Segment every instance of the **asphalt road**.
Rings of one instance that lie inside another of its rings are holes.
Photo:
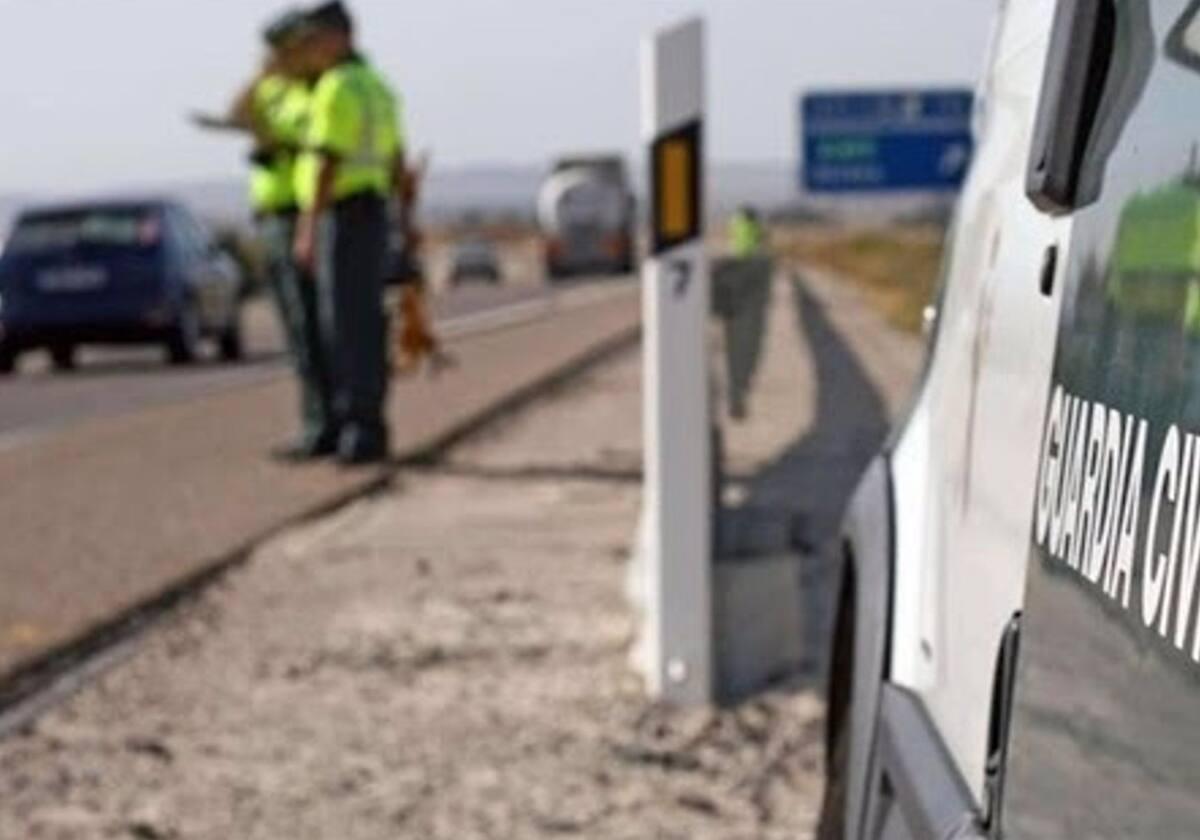
[[[3,674],[69,642],[81,640],[103,623],[190,580],[285,524],[380,485],[392,468],[349,470],[324,462],[297,467],[278,463],[265,454],[296,427],[295,388],[279,361],[272,379],[258,384],[213,389],[200,397],[138,408],[123,408],[99,386],[89,386],[109,416],[57,421],[63,426],[51,433],[13,438],[0,451],[0,649],[0,707],[6,694]],[[396,461],[428,456],[508,408],[531,398],[598,355],[634,341],[640,319],[638,288],[628,282],[594,284],[550,295],[548,300],[489,307],[474,315],[444,320],[449,345],[460,364],[444,376],[396,378],[387,403]],[[145,372],[94,374],[109,379],[109,390],[144,388]],[[91,382],[86,369],[66,382]]]
[[[43,353],[31,353],[22,359],[18,375],[0,379],[0,450],[17,446],[34,438],[86,420],[117,415],[178,401],[196,399],[230,389],[262,383],[285,373],[281,336],[273,310],[266,301],[254,301],[246,308],[247,360],[231,365],[208,358],[184,369],[166,366],[160,348],[84,349],[78,370],[68,374],[54,372]],[[471,285],[437,294],[432,304],[438,323],[450,327],[468,324],[481,316],[529,307],[551,300],[558,290],[532,278],[499,286]]]
[[[633,621],[621,591],[640,498],[635,469],[640,462],[640,358],[631,352],[450,452],[430,470],[406,473],[396,492],[378,494],[310,527],[290,532],[143,640],[137,656],[0,746],[0,838],[185,837],[254,839],[287,836],[356,838],[601,837],[775,838],[810,836],[821,789],[821,674],[836,550],[801,559],[804,668],[763,697],[711,711],[648,707],[626,661]],[[27,472],[0,473],[0,517],[37,542],[38,553],[0,555],[0,662],[64,633],[63,620],[113,604],[113,590],[171,570],[172,548],[198,549],[219,528],[319,476],[311,470],[272,471],[251,482],[245,472],[266,469],[260,416],[279,399],[212,414],[186,405],[162,414],[193,413],[192,446],[223,444],[219,460],[207,448],[182,459],[169,437],[147,456],[146,428],[121,436],[143,450],[120,460],[142,477],[135,486],[92,440],[67,450],[52,440],[76,480],[53,498],[28,487],[50,475],[44,455]],[[815,273],[804,283],[776,283],[746,420],[723,423],[729,504],[756,515],[745,522],[791,521],[819,547],[921,368],[921,346],[866,307],[855,288]],[[434,417],[456,400],[530,364],[604,319],[602,305],[463,340],[463,366],[453,377],[410,382],[398,402]],[[79,492],[102,479],[129,495]],[[46,546],[72,528],[84,536],[74,545]],[[132,527],[131,522],[153,522],[173,537]],[[23,460],[21,451],[0,454],[0,467]],[[636,289],[626,288],[626,317],[637,305]],[[174,433],[183,418],[157,419]],[[223,440],[225,428],[252,440]]]

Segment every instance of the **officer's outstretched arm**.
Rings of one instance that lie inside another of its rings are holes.
[[[260,146],[264,148],[271,146],[269,130],[263,123],[255,104],[256,90],[262,78],[260,75],[249,82],[235,98],[224,115],[216,115],[199,112],[194,113],[190,116],[194,124],[204,129],[227,131],[252,135]]]
[[[199,128],[207,130],[232,132],[244,134],[246,130],[241,126],[231,121],[227,116],[198,111],[194,111],[189,114],[190,121]]]

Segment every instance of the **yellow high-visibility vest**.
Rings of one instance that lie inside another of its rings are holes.
[[[293,208],[297,205],[296,186],[296,166],[299,149],[304,141],[309,119],[310,91],[306,85],[279,75],[269,75],[262,79],[255,88],[253,105],[256,119],[261,129],[265,130],[274,147],[264,151],[265,157],[253,164],[250,182],[251,204],[256,211],[271,213]]]
[[[742,258],[754,256],[759,253],[765,243],[765,233],[762,225],[746,214],[739,212],[732,217],[730,224],[729,233],[731,250],[735,257]]]
[[[297,192],[301,208],[308,209],[315,203],[321,163],[325,156],[334,156],[339,162],[333,193],[335,200],[362,193],[374,193],[385,197],[390,190],[394,162],[403,145],[399,103],[386,83],[365,61],[355,58],[336,66],[321,77],[312,95],[310,122],[296,172]]]

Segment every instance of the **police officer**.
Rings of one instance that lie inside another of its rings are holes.
[[[321,334],[317,290],[307,271],[293,260],[292,248],[298,217],[297,186],[297,160],[308,126],[313,71],[305,62],[308,55],[305,42],[310,32],[306,13],[297,10],[285,12],[266,29],[265,36],[278,58],[278,72],[264,76],[254,88],[254,109],[261,147],[251,178],[252,197],[259,219],[285,333],[300,385],[302,431],[299,441],[276,450],[275,455],[286,460],[301,461],[333,454],[337,443],[337,426],[334,414],[329,365]]]
[[[319,76],[311,100],[310,121],[297,172],[301,216],[296,233],[294,252],[298,263],[314,270],[322,309],[322,328],[333,371],[335,416],[339,427],[337,455],[347,465],[373,463],[387,458],[388,432],[384,417],[387,378],[387,328],[382,299],[387,249],[387,197],[407,181],[397,100],[383,79],[354,48],[353,21],[343,4],[336,2],[319,6],[308,15],[307,51]]]
[[[731,219],[729,227],[729,234],[731,250],[734,257],[744,259],[760,255],[765,245],[765,231],[758,213],[752,206],[742,206],[735,213]]]
[[[307,63],[308,55],[305,41],[311,30],[306,12],[295,8],[279,15],[264,28],[263,37],[270,51],[263,71],[246,87],[225,118],[198,116],[195,121],[203,127],[248,132],[255,137],[255,149],[251,157],[250,198],[265,251],[269,284],[277,306],[287,346],[300,384],[301,434],[298,440],[277,448],[272,454],[285,461],[302,461],[333,454],[337,441],[337,428],[333,414],[329,367],[322,341],[315,283],[293,259],[293,245],[298,215],[296,163],[308,124],[313,72]]]
[[[726,264],[717,284],[719,307],[725,332],[724,348],[726,356],[729,409],[732,418],[743,421],[747,416],[747,402],[751,387],[760,362],[769,300],[772,268],[766,248],[766,231],[756,210],[749,206],[741,206],[731,219],[729,226],[730,250],[735,261]]]

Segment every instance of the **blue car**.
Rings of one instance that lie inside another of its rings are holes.
[[[20,215],[0,256],[0,373],[12,373],[21,353],[36,349],[48,350],[57,370],[73,368],[78,347],[83,344],[161,344],[170,363],[184,365],[196,359],[203,339],[213,339],[223,360],[238,360],[243,354],[240,312],[242,278],[238,267],[187,209],[168,200],[106,202],[43,207]]]

